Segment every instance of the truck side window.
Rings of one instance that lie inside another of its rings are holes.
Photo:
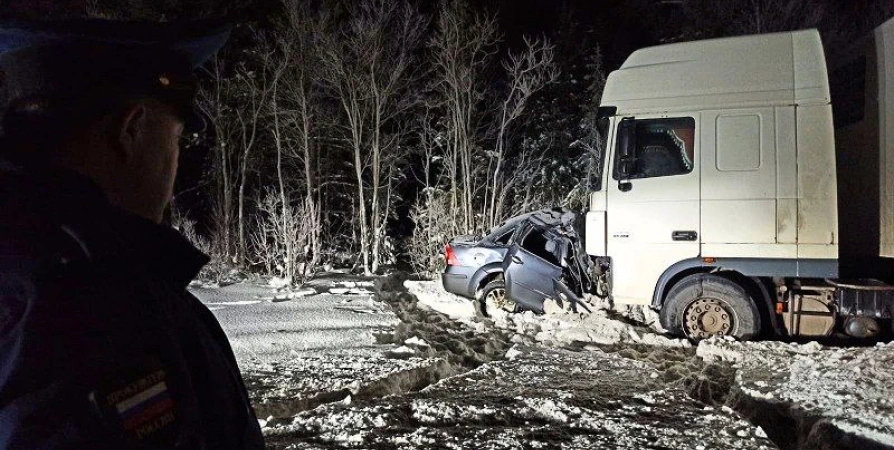
[[[636,145],[633,168],[628,179],[636,179],[680,175],[690,173],[694,167],[694,153],[695,123],[693,118],[669,118],[667,119],[648,119],[636,121]],[[617,161],[617,157],[614,169],[614,179],[619,180]]]
[[[534,228],[525,237],[521,244],[522,248],[554,265],[559,266],[560,263],[556,255],[546,250],[547,240],[542,231]]]

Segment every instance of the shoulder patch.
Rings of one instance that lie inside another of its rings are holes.
[[[131,438],[153,444],[171,444],[177,440],[180,429],[175,401],[169,390],[170,382],[167,371],[156,358],[148,358],[128,367],[124,367],[104,384],[90,393],[89,398],[105,424]]]

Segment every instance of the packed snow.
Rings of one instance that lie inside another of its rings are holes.
[[[867,441],[860,446],[867,446],[872,442],[894,447],[894,343],[880,344],[871,347],[857,348],[826,347],[815,342],[803,344],[776,342],[757,342],[745,343],[720,339],[700,342],[696,353],[706,361],[723,361],[732,363],[737,370],[734,388],[749,401],[780,406],[793,410],[792,416],[798,417],[816,436],[806,435],[807,441],[822,439],[823,429],[830,427],[838,430],[857,442]]]
[[[500,310],[492,311],[490,319],[496,327],[532,337],[537,341],[547,345],[560,346],[572,344],[639,344],[674,347],[688,347],[692,344],[685,340],[670,338],[641,323],[634,323],[616,312],[597,307],[591,313],[577,313],[560,309],[556,309],[544,315],[536,315],[529,311],[517,315]],[[481,318],[476,317],[473,301],[447,292],[439,281],[405,281],[405,287],[419,299],[420,304],[440,312],[464,323],[473,328],[481,328]]]
[[[704,405],[688,397],[682,387],[670,387],[650,375],[656,370],[650,364],[597,350],[578,352],[566,350],[518,346],[515,358],[492,361],[470,371],[443,380],[418,392],[350,404],[331,404],[298,415],[287,425],[279,427],[267,435],[273,448],[474,448],[478,449],[579,448],[770,449],[775,447],[760,430],[732,413]]]
[[[389,354],[396,346],[379,343],[379,336],[390,332],[400,322],[388,306],[375,300],[371,294],[330,294],[333,289],[367,289],[373,286],[372,280],[356,281],[322,279],[295,291],[267,285],[236,284],[214,289],[194,287],[192,292],[214,312],[228,336],[253,399],[255,408],[264,425],[273,425],[280,419],[331,401],[340,401],[360,393],[382,388],[377,386],[385,380],[442,363],[438,360],[410,355],[395,359]],[[294,291],[303,294],[293,297]]]
[[[768,448],[884,448],[894,446],[894,396],[890,395],[894,344],[860,348],[841,348],[774,342],[743,343],[719,339],[705,341],[696,347],[642,323],[651,319],[637,311],[620,312],[602,308],[583,314],[556,309],[545,315],[496,313],[484,318],[469,300],[446,293],[438,282],[400,281],[390,278],[367,279],[343,275],[322,278],[295,290],[284,286],[238,284],[215,289],[196,287],[193,291],[214,311],[231,340],[270,448],[480,448],[484,449],[587,448],[763,449]]]

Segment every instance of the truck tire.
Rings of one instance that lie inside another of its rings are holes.
[[[496,280],[489,283],[482,289],[478,300],[479,302],[482,314],[486,317],[491,317],[495,309],[501,309],[507,312],[517,312],[517,305],[515,301],[510,299],[506,296],[505,284],[503,280]]]
[[[673,334],[685,336],[694,342],[713,336],[731,336],[741,340],[749,340],[758,336],[761,329],[761,320],[757,306],[744,288],[732,281],[720,276],[709,274],[696,274],[684,278],[671,289],[661,310],[660,317],[662,326]]]

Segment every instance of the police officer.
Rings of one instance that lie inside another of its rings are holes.
[[[185,289],[208,258],[160,221],[171,197],[178,158],[178,140],[191,117],[195,84],[192,71],[226,42],[228,30],[205,25],[144,25],[96,21],[47,25],[8,24],[0,27],[0,59],[6,100],[0,149],[0,449],[55,448],[124,449],[135,448],[262,449],[262,436],[228,340],[213,315]]]

